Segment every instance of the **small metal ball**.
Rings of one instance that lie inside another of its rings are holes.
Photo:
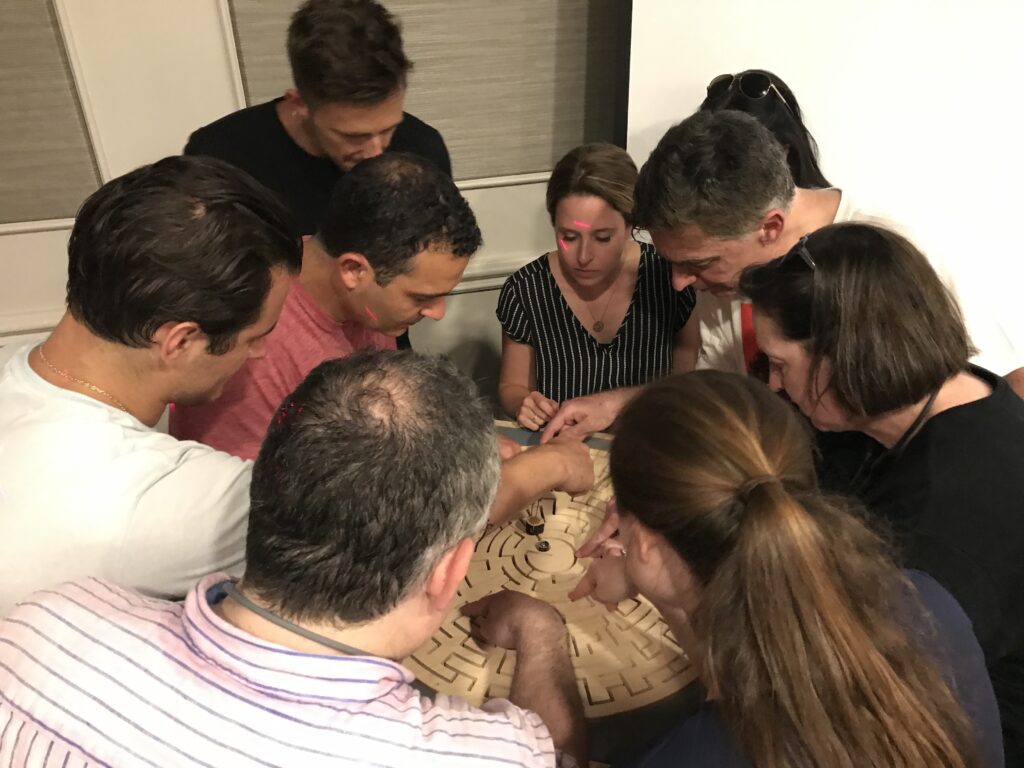
[[[550,550],[550,543],[546,540],[539,540],[536,544],[536,549],[541,552],[546,552]]]

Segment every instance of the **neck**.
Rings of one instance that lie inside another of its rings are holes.
[[[333,623],[288,620],[305,630],[337,643],[356,649],[366,655],[399,661],[414,651],[421,643],[409,637],[407,629],[410,623],[400,606],[384,616],[369,622],[353,625]],[[224,620],[253,637],[287,648],[304,653],[323,655],[349,655],[339,649],[312,639],[272,622],[229,596],[211,608]],[[248,600],[276,613],[245,588],[241,583],[235,586]]]
[[[691,661],[696,664],[704,656],[705,646],[694,633],[688,611],[681,605],[673,603],[656,602],[652,600],[652,603],[661,615],[683,651]],[[710,682],[702,679],[702,682],[709,691],[712,689]]]
[[[301,272],[298,279],[318,308],[334,321],[340,323],[350,321],[354,315],[347,306],[345,299],[347,291],[340,281],[335,260],[327,254],[314,236],[305,241]]]
[[[35,373],[52,385],[84,395],[119,410],[119,403],[132,415],[149,426],[155,426],[163,413],[168,401],[157,376],[149,372],[146,362],[147,350],[131,348],[97,337],[69,313],[66,313],[42,346],[46,359],[57,369],[106,393],[105,395],[61,375],[45,364],[37,349],[29,357],[30,366]]]
[[[923,424],[943,411],[987,397],[992,391],[987,383],[968,372],[962,372],[949,379],[941,386],[929,411],[924,418]],[[893,448],[912,426],[928,401],[928,396],[910,407],[887,413],[868,421],[859,428],[887,448]]]
[[[839,202],[836,191],[827,189],[806,189],[797,187],[787,213],[785,230],[777,242],[776,258],[783,256],[804,236],[834,222]]]
[[[294,106],[290,105],[287,98],[277,103],[276,110],[279,121],[287,134],[302,150],[315,157],[323,157],[324,153],[316,140],[307,127],[307,120],[300,115]]]

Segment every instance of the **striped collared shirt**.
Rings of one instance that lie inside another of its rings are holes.
[[[458,698],[438,694],[432,702],[412,688],[413,674],[386,658],[303,654],[253,638],[222,620],[209,606],[223,598],[224,574],[213,574],[199,582],[183,604],[149,599],[99,580],[77,582],[32,595],[0,623],[0,766],[82,767],[87,766],[411,766],[479,767],[556,766],[556,753],[547,729],[537,715],[502,700],[490,700],[481,710]]]

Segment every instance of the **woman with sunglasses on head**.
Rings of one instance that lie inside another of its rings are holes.
[[[959,308],[923,254],[901,235],[867,223],[828,226],[806,237],[784,258],[744,271],[739,291],[751,301],[758,344],[769,358],[771,388],[784,391],[818,430],[860,432],[874,441],[846,490],[857,494],[896,534],[907,563],[930,574],[956,597],[970,618],[985,654],[1002,717],[1008,764],[1024,765],[1024,612],[1020,604],[1024,583],[1024,403],[1001,377],[967,363],[972,350]]]
[[[981,653],[968,621],[954,599],[927,574],[897,570],[882,541],[866,527],[854,505],[823,496],[816,487],[811,446],[804,424],[788,405],[753,378],[720,372],[701,371],[652,383],[620,415],[610,454],[610,472],[619,507],[617,553],[594,561],[572,598],[588,594],[610,606],[639,592],[656,606],[690,657],[709,696],[697,711],[632,764],[646,768],[681,765],[726,768],[966,767],[1003,765],[996,709]]]
[[[751,69],[735,75],[725,74],[715,77],[707,87],[707,95],[698,110],[705,111],[728,109],[745,112],[755,117],[771,131],[786,150],[788,164],[797,187],[808,189],[832,188],[832,184],[825,178],[819,166],[817,143],[803,122],[801,109],[793,93],[781,78],[767,70]]]
[[[523,267],[505,280],[496,311],[504,333],[499,397],[503,408],[528,430],[539,430],[558,410],[560,402],[601,392],[617,402],[627,400],[640,385],[675,370],[690,370],[695,366],[699,342],[695,323],[687,322],[697,299],[692,287],[676,292],[671,285],[669,265],[652,246],[632,240],[633,195],[638,169],[625,150],[611,144],[597,143],[577,146],[557,163],[547,186],[546,205],[554,229],[556,248]]]

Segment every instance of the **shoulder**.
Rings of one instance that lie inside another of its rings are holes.
[[[391,146],[393,150],[413,153],[434,162],[442,170],[451,175],[451,163],[448,151],[440,132],[432,126],[415,116],[404,112],[403,121],[396,130]]]
[[[181,605],[166,601],[148,598],[103,579],[86,578],[60,584],[50,589],[39,590],[21,599],[0,624],[0,636],[10,641],[20,636],[35,638],[34,646],[38,648],[38,636],[44,636],[53,639],[66,635],[74,635],[78,650],[98,636],[110,637],[109,626],[133,622],[141,612],[161,611],[172,620],[180,617]],[[34,628],[29,635],[22,634],[25,628]]]
[[[227,153],[237,148],[239,144],[248,146],[266,136],[277,120],[276,105],[280,98],[271,101],[245,108],[229,114],[194,131],[189,138],[185,148],[185,154],[208,154],[219,156],[221,152]]]
[[[538,714],[515,705],[505,699],[489,699],[479,707],[475,707],[461,697],[437,694],[432,701],[421,697],[421,706],[433,716],[447,716],[444,721],[459,724],[458,735],[474,745],[472,750],[479,756],[477,745],[484,744],[489,751],[488,756],[497,755],[514,764],[533,765],[555,765],[556,753],[548,728]]]
[[[529,262],[512,273],[507,280],[516,283],[521,284],[539,277],[548,277],[551,273],[550,263],[548,254],[544,254]]]
[[[697,765],[715,766],[715,768],[750,768],[750,763],[742,754],[735,740],[728,732],[715,706],[710,703],[704,703],[697,712],[690,716],[639,759],[629,764],[632,768],[673,768],[679,764],[679,755],[689,755],[695,758]]]
[[[403,119],[396,131],[395,142],[408,143],[413,144],[418,143],[431,144],[444,143],[439,131],[429,124],[414,115],[407,113],[403,113]],[[403,146],[398,148],[409,151],[408,147]]]

